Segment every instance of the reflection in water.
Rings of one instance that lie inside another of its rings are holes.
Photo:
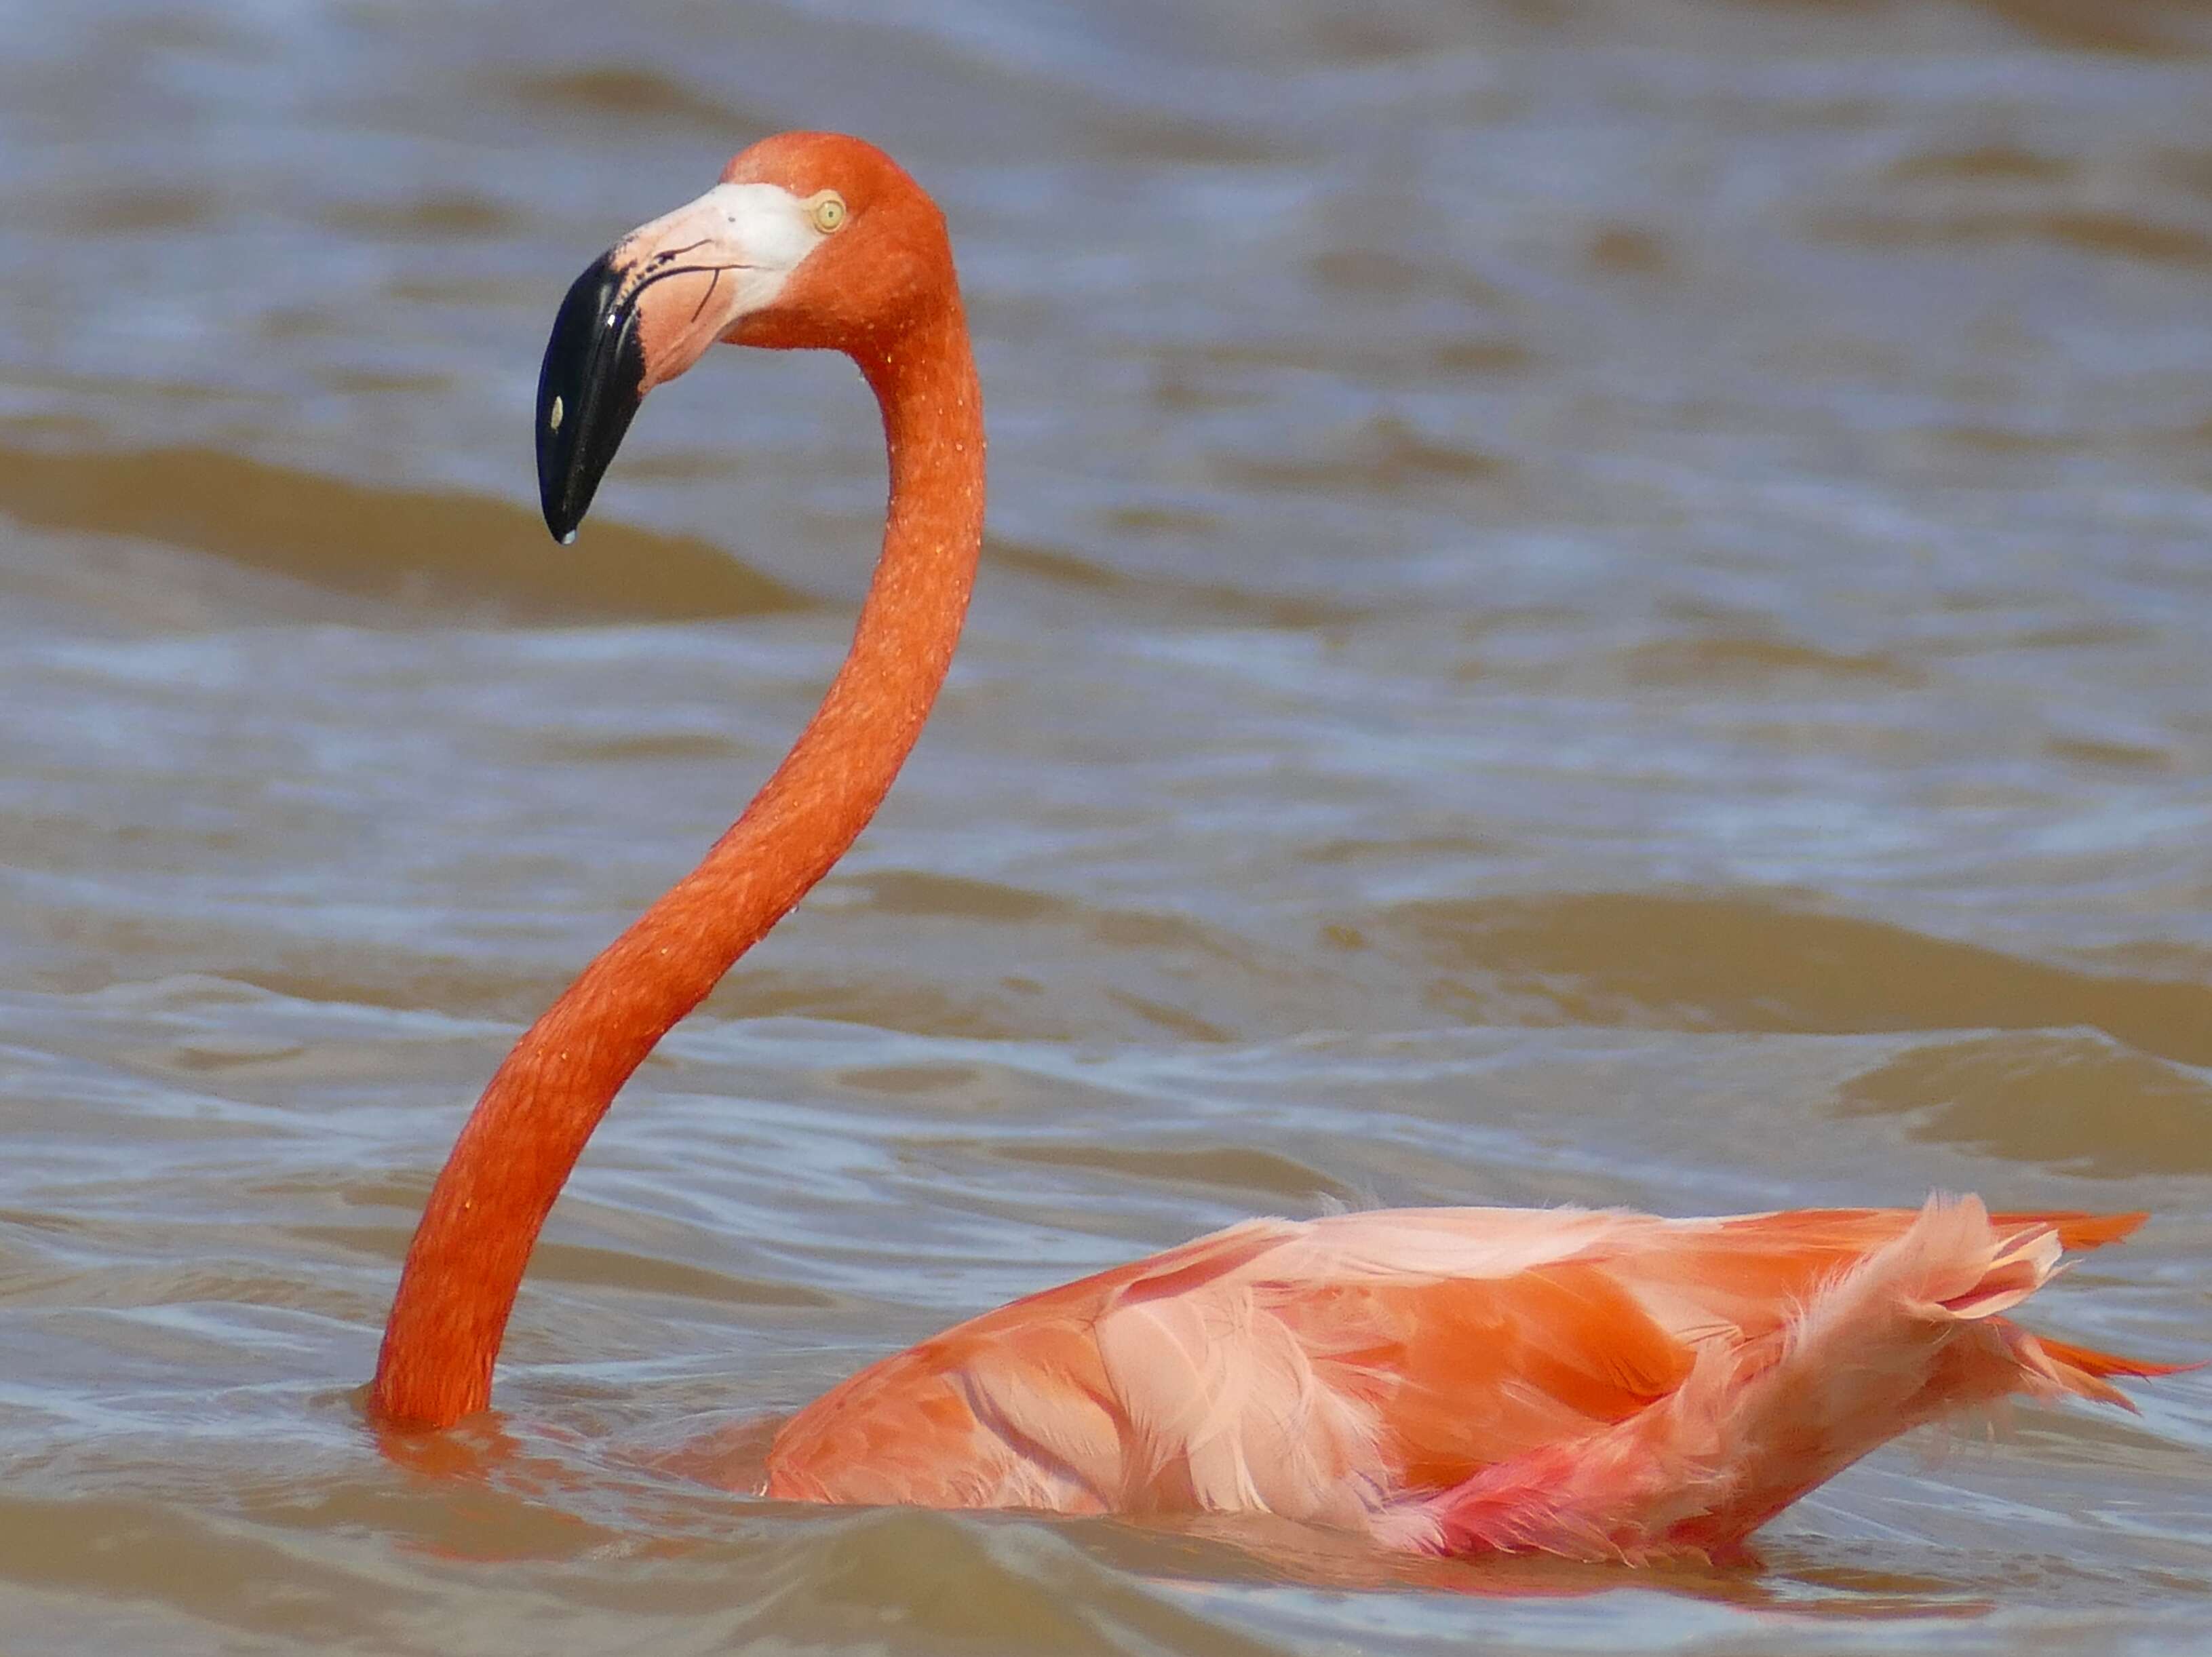
[[[686,1446],[742,1464],[747,1426],[962,1314],[1249,1214],[1379,1202],[1620,1202],[1680,1212],[1917,1198],[1941,1185],[2026,1206],[2150,1207],[2154,1223],[2046,1298],[2054,1334],[2174,1360],[2203,1355],[2212,979],[2212,719],[2205,658],[2212,144],[2205,15],[2180,3],[1806,7],[1704,0],[1470,8],[1454,0],[954,8],[894,27],[815,6],[472,7],[90,0],[0,18],[0,1618],[34,1649],[459,1646],[710,1649],[754,1642],[1023,1650],[1831,1648],[1873,1638],[2003,1651],[2170,1644],[2203,1621],[2212,1396],[2200,1375],[2147,1388],[2139,1422],[2024,1409],[1996,1448],[1880,1456],[1766,1533],[1765,1571],[1682,1578],[1374,1562],[1327,1539],[766,1506],[672,1472]],[[657,393],[580,545],[543,546],[530,496],[528,411],[546,319],[576,267],[764,130],[853,127],[908,159],[955,224],[994,423],[993,538],[969,637],[938,721],[856,855],[641,1072],[559,1206],[519,1309],[498,1421],[449,1442],[481,1478],[388,1462],[353,1405],[434,1159],[516,1029],[723,826],[811,708],[848,635],[882,496],[866,394],[840,364],[749,355]]]

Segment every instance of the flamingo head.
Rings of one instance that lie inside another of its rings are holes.
[[[817,348],[842,349],[872,374],[917,323],[957,300],[944,217],[930,197],[882,150],[845,135],[794,132],[767,138],[732,158],[717,185],[696,200],[629,233],[576,278],[558,313],[544,360],[537,401],[537,455],[542,506],[550,531],[566,543],[573,536],[647,391],[685,372],[717,341],[776,349]]]

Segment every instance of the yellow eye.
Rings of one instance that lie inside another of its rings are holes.
[[[823,191],[813,200],[811,210],[812,220],[817,228],[824,234],[834,233],[847,222],[848,209],[842,198],[836,191]]]

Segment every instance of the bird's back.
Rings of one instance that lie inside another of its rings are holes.
[[[1689,1504],[1710,1520],[1740,1495],[1772,1512],[1778,1478],[1793,1494],[1915,1421],[2021,1387],[2117,1397],[2101,1376],[2154,1369],[2039,1343],[1992,1314],[2039,1284],[2063,1244],[2087,1247],[2126,1234],[2137,1217],[1986,1216],[1972,1199],[1922,1210],[1812,1211],[1689,1221],[1583,1210],[1440,1209],[1358,1212],[1310,1221],[1255,1220],[1003,1308],[865,1369],[787,1423],[769,1454],[769,1494],[803,1499],[1098,1513],[1259,1512],[1356,1528],[1413,1546],[1457,1545],[1443,1518],[1458,1491],[1512,1485],[1516,1468],[1559,1483],[1567,1467],[1716,1435],[1696,1467],[1636,1475],[1706,1483]],[[1797,1418],[1790,1466],[1735,1467],[1757,1448],[1728,1425],[1732,1411],[1748,1423],[1786,1379]],[[1894,1383],[1844,1398],[1824,1376],[1871,1366]],[[1633,1551],[1631,1542],[1503,1541],[1589,1554]],[[1707,1546],[1731,1527],[1716,1520],[1683,1533]],[[1917,1304],[1924,1278],[1960,1304]]]

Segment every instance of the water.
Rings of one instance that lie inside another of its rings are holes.
[[[2212,1378],[2145,1385],[2141,1417],[2022,1407],[1999,1436],[1885,1452],[1768,1529],[1764,1571],[1652,1573],[1389,1562],[1316,1534],[771,1507],[688,1482],[683,1458],[965,1313],[1249,1214],[1352,1203],[1622,1202],[1679,1213],[1979,1191],[1999,1203],[2157,1211],[2139,1240],[2074,1271],[2038,1304],[2042,1327],[2160,1359],[2205,1357],[2212,1232],[2212,22],[2187,5],[1211,1],[1048,8],[962,0],[894,27],[854,4],[28,0],[0,8],[0,1617],[10,1650],[713,1651],[743,1644],[929,1652],[2166,1650],[2201,1637],[2212,1551]],[[840,871],[642,1071],[562,1199],[522,1295],[491,1423],[423,1448],[380,1444],[357,1410],[405,1239],[464,1109],[519,1028],[724,825],[807,713],[842,649],[881,508],[873,413],[842,363],[725,355],[646,409],[577,548],[553,549],[534,517],[528,421],[538,350],[567,282],[618,232],[696,193],[750,137],[797,124],[855,128],[891,147],[946,204],[969,294],[994,434],[994,542],[951,688],[884,814]]]

